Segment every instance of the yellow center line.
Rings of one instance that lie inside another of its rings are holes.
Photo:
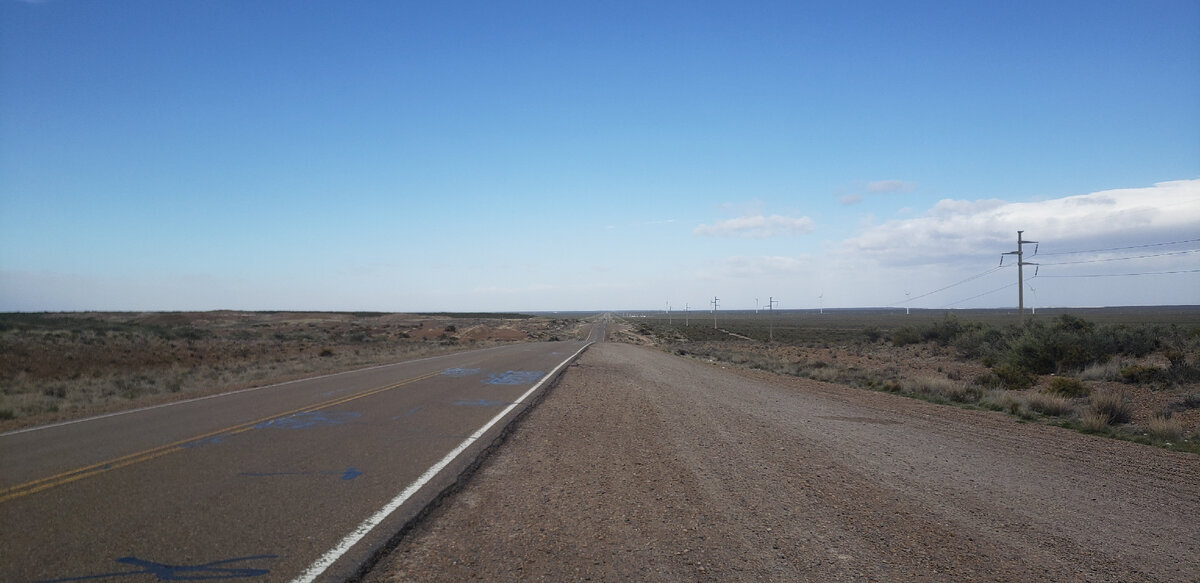
[[[0,503],[80,480],[116,469],[151,460],[184,449],[184,445],[220,435],[236,435],[253,429],[262,423],[301,413],[316,411],[343,404],[437,376],[441,372],[438,371],[381,387],[280,413],[206,433],[152,448],[21,484],[0,491]]]

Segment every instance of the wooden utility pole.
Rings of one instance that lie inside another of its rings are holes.
[[[1018,300],[1019,322],[1023,327],[1024,323],[1023,298],[1023,266],[1028,265],[1037,265],[1033,263],[1028,263],[1023,261],[1023,244],[1038,243],[1034,241],[1023,240],[1023,231],[1018,230],[1017,251],[1004,253],[1004,255],[1016,255],[1018,260]]]
[[[769,312],[769,341],[773,343],[773,307],[779,303],[779,301],[774,299],[772,295],[769,300],[768,308]]]

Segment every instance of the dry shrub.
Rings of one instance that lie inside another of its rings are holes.
[[[923,377],[910,382],[909,391],[915,394],[941,398],[954,402],[965,402],[975,400],[979,395],[978,390],[968,387],[963,383],[940,377]]]
[[[1083,429],[1087,431],[1098,432],[1106,431],[1109,427],[1111,419],[1107,414],[1099,412],[1089,409],[1082,412],[1080,416],[1080,422]]]
[[[1123,362],[1116,360],[1111,360],[1101,363],[1094,363],[1085,367],[1079,375],[1080,379],[1086,381],[1117,381],[1121,380],[1120,370],[1126,366]]]
[[[841,371],[836,367],[821,367],[809,371],[808,375],[811,379],[827,382],[837,382],[841,375]]]
[[[1200,408],[1200,393],[1189,393],[1183,397],[1172,402],[1169,406],[1172,411],[1184,411],[1186,410]]]
[[[1130,421],[1132,414],[1132,408],[1126,401],[1124,392],[1111,392],[1097,393],[1091,397],[1091,409],[1097,413],[1103,414],[1108,417],[1110,423],[1115,424],[1126,423]]]
[[[1178,442],[1182,439],[1183,433],[1183,429],[1182,424],[1178,418],[1162,414],[1155,414],[1150,419],[1147,428],[1149,434],[1159,439],[1166,441]]]
[[[1026,404],[1030,410],[1051,416],[1062,416],[1072,414],[1074,410],[1069,400],[1065,398],[1058,396],[1039,393],[1032,393],[1025,397]]]
[[[1066,377],[1054,377],[1050,382],[1047,391],[1052,394],[1070,398],[1087,396],[1091,390],[1079,380],[1074,378]]]
[[[980,400],[980,404],[986,407],[999,411],[1006,411],[1012,414],[1017,414],[1021,408],[1021,402],[1012,395],[1009,391],[1000,389],[993,389],[985,392]]]

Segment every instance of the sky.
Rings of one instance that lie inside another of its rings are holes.
[[[1200,305],[1200,3],[1193,0],[1008,2],[622,2],[298,2],[274,0],[0,0],[0,311],[211,310],[519,311],[661,309],[752,309],[774,297],[781,309],[854,307],[939,308],[1014,307],[1022,280],[1027,306]],[[1025,239],[1021,281],[1016,267],[1017,232]]]

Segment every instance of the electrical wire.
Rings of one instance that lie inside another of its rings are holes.
[[[1159,243],[1100,249],[1085,250],[1073,251],[1053,252],[1041,254],[1043,256],[1049,256],[1071,254],[1091,253],[1123,250],[1163,246],[1187,243],[1200,242],[1200,238],[1194,239]]]
[[[1176,274],[1193,273],[1200,273],[1200,269],[1192,269],[1188,270],[1181,270],[1154,272],[1124,273],[1122,274],[1093,274],[1071,275],[1040,275],[1036,278],[1088,278],[1111,277],[1123,277],[1132,276],[1155,275]]]
[[[978,295],[974,295],[958,301],[948,303],[941,307],[945,308],[958,305],[963,302],[973,300],[986,295],[994,294],[998,291],[1002,291],[1007,289],[1016,287],[1016,283],[1009,283],[1008,286],[1005,286],[988,291],[984,291],[984,293]]]
[[[938,293],[957,286],[980,278],[1000,270],[1008,266],[999,266],[946,286],[920,295],[910,297],[901,302],[897,302],[888,305],[894,306],[906,303]]]
[[[1046,266],[1079,264],[1092,263],[1107,262],[1149,258],[1165,256],[1181,255],[1200,252],[1200,249],[1194,249],[1190,250],[1178,251],[1136,256],[1085,260],[1050,263],[1041,263],[1040,265]]]
[[[1041,263],[1040,266],[1054,266],[1119,261],[1198,253],[1200,249],[1194,249],[1134,256],[1049,263]],[[902,301],[894,302],[890,306],[903,305],[918,299],[924,298],[981,278],[1013,265],[1004,265],[1002,256],[1001,265],[932,291],[909,297]],[[1184,240],[1120,247],[1073,251],[1044,253],[1039,256],[1050,256],[1074,254],[1106,252],[1200,242],[1200,238]],[[1183,270],[1118,274],[1062,275],[1041,275],[1037,273],[1027,281],[1038,278],[1085,278],[1175,274],[1200,272],[1200,268],[1195,270]],[[1016,282],[1005,286],[948,304],[942,307],[948,307],[962,303],[1016,286]],[[1035,247],[1035,251],[1031,256],[1038,255]]]

